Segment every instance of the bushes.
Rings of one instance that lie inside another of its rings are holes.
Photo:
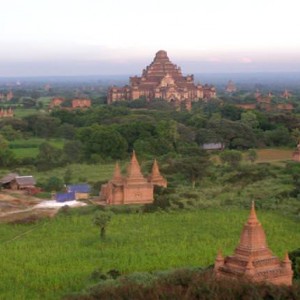
[[[202,271],[204,270],[183,269],[177,270],[162,274],[156,273],[134,273],[129,275],[118,277],[116,281],[105,284],[101,283],[94,287],[84,294],[75,296],[70,296],[64,299],[75,299],[79,300],[88,299],[141,299],[145,300],[160,299],[201,299],[205,300],[218,299],[228,300],[237,299],[292,299],[299,299],[300,289],[300,283],[295,283],[292,287],[282,286],[276,286],[265,283],[258,284],[243,280],[217,280],[211,270]]]

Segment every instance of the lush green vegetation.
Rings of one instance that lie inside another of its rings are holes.
[[[207,102],[194,103],[191,111],[176,111],[174,107],[164,101],[156,100],[149,102],[142,99],[130,102],[123,101],[110,106],[104,105],[103,89],[78,88],[57,86],[56,90],[31,87],[16,90],[10,104],[15,105],[16,118],[0,119],[0,159],[1,175],[14,171],[24,175],[33,174],[44,191],[61,190],[65,183],[89,182],[93,187],[93,194],[98,195],[101,183],[112,176],[115,160],[120,160],[124,171],[132,150],[136,151],[144,173],[149,173],[154,156],[158,159],[161,171],[168,179],[169,189],[157,189],[155,202],[142,208],[136,207],[110,208],[116,213],[109,224],[105,223],[106,234],[100,241],[98,232],[104,222],[97,221],[98,227],[94,225],[96,207],[90,207],[72,211],[66,208],[56,218],[29,225],[0,225],[1,280],[0,287],[1,299],[56,299],[64,295],[81,290],[94,282],[90,277],[93,271],[106,272],[114,270],[125,274],[182,267],[206,267],[213,263],[217,250],[221,247],[225,255],[231,253],[236,245],[251,202],[255,199],[259,217],[266,231],[270,247],[276,255],[283,256],[284,251],[299,248],[300,186],[300,165],[289,162],[293,150],[300,137],[300,116],[295,113],[263,110],[245,111],[234,106],[235,103],[246,103],[254,101],[252,93],[223,95],[218,99]],[[63,95],[68,102],[77,95],[79,90],[82,95],[92,98],[93,109],[72,111],[64,110],[54,110],[48,113],[47,106],[52,96]],[[200,149],[204,143],[224,143],[226,151],[209,153]],[[296,108],[298,98],[292,99]],[[42,197],[50,197],[45,192]]]
[[[0,250],[2,275],[0,284],[1,298],[6,299],[56,299],[67,293],[82,290],[89,282],[89,276],[95,269],[99,268],[104,271],[116,269],[123,273],[142,271],[161,270],[180,267],[193,266],[206,266],[213,263],[217,250],[221,248],[225,255],[231,253],[238,242],[241,230],[248,214],[248,210],[228,209],[221,209],[190,211],[180,211],[169,213],[161,212],[150,214],[141,213],[123,214],[115,214],[107,228],[107,234],[104,240],[99,240],[99,230],[93,223],[94,212],[84,208],[81,214],[74,212],[70,214],[61,215],[51,220],[46,220],[36,225],[0,225],[1,246]],[[300,231],[295,229],[300,225],[292,220],[270,212],[258,211],[258,216],[264,227],[267,235],[269,244],[276,255],[282,256],[286,250],[292,250],[299,247]]]
[[[30,138],[28,139],[17,139],[9,142],[9,147],[16,156],[17,159],[28,158],[26,157],[36,158],[39,152],[39,148],[41,144],[45,142],[45,139],[37,138]],[[60,139],[50,139],[46,142],[53,146],[57,148],[62,149],[64,145],[64,140]]]
[[[158,299],[170,299],[174,300],[189,299],[213,300],[253,299],[257,300],[280,299],[282,300],[299,299],[300,287],[300,283],[294,283],[292,287],[282,286],[276,286],[265,283],[256,283],[250,282],[245,279],[235,281],[223,279],[219,280],[215,277],[211,269],[191,268],[171,270],[162,272],[143,272],[120,276],[116,270],[112,270],[106,273],[97,270],[92,273],[93,278],[97,278],[99,283],[89,289],[78,294],[68,296],[64,299],[73,300],[119,299],[143,299],[147,300]]]

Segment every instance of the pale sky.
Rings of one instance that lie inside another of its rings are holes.
[[[45,0],[0,0],[0,76],[48,75],[127,74],[140,74],[143,68],[151,62],[156,52],[161,49],[166,50],[171,60],[182,67],[184,73],[275,71],[300,71],[300,0],[294,0],[205,0]]]

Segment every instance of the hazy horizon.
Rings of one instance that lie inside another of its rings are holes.
[[[71,2],[66,0],[3,0],[1,4],[0,19],[0,77],[29,76],[68,76],[141,74],[143,68],[150,64],[158,50],[166,50],[171,61],[181,67],[184,74],[199,73],[300,72],[300,41],[297,37],[300,26],[297,1],[292,0],[287,3],[277,0],[259,0],[245,1],[231,0],[223,1],[213,0],[201,3],[197,0],[176,1],[100,0],[75,0]]]

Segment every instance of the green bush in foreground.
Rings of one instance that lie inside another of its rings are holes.
[[[295,299],[300,299],[300,283],[294,283],[293,287],[281,286],[276,286],[266,283],[256,284],[242,279],[238,281],[225,279],[220,280],[216,278],[211,270],[202,271],[202,270],[183,269],[163,274],[147,273],[141,273],[118,277],[115,281],[111,280],[100,283],[82,294],[64,297],[65,300],[82,300],[105,299],[139,299],[143,300],[162,299],[185,299],[230,300],[237,299],[258,300],[263,299],[268,300],[273,299],[290,300]]]

